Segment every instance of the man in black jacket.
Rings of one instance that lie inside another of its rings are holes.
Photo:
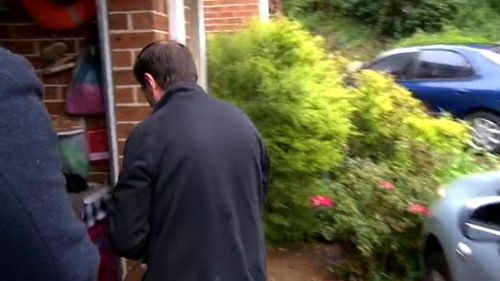
[[[72,209],[65,191],[65,182],[58,153],[57,138],[51,124],[50,117],[42,101],[43,88],[29,63],[22,57],[0,48],[0,223],[0,281],[96,281],[99,258],[97,249],[89,239],[83,223],[79,222]]]
[[[188,49],[176,42],[157,42],[146,46],[138,56],[133,71],[155,112],[133,131],[125,147],[123,169],[114,193],[114,213],[111,218],[111,235],[116,251],[124,257],[145,261],[148,269],[144,280],[151,281],[267,281],[265,243],[263,227],[263,209],[269,178],[269,162],[266,147],[257,130],[245,114],[232,106],[209,96],[196,84],[197,78],[195,63]]]

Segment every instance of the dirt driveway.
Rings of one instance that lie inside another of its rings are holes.
[[[334,278],[333,273],[328,270],[328,264],[339,256],[339,250],[335,245],[321,244],[300,247],[288,248],[271,248],[268,252],[268,261],[269,281],[340,281]]]

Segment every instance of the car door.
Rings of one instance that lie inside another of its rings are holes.
[[[470,62],[462,55],[454,51],[439,49],[430,49],[426,50],[421,50],[417,60],[414,72],[408,75],[408,79],[402,80],[401,84],[414,93],[414,95],[424,103],[432,113],[436,113],[449,112],[456,115],[460,112],[465,105],[466,96],[471,90],[472,83],[477,77],[476,72]]]
[[[456,253],[462,262],[459,264],[460,280],[496,281],[500,280],[500,204],[497,199],[497,202],[485,205],[474,211],[470,219],[466,222],[464,230],[466,238],[457,246]]]

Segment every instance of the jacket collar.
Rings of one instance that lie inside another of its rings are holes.
[[[167,89],[165,94],[155,106],[153,112],[155,112],[159,110],[168,104],[172,101],[184,97],[191,97],[203,94],[206,94],[203,88],[196,83],[192,82],[178,82]]]

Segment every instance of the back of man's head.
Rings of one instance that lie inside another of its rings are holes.
[[[181,44],[173,41],[162,41],[152,43],[143,48],[138,55],[134,68],[134,75],[143,88],[147,85],[146,74],[150,74],[156,81],[160,87],[164,90],[179,82],[197,82],[198,76],[195,62],[191,53],[188,48]]]

